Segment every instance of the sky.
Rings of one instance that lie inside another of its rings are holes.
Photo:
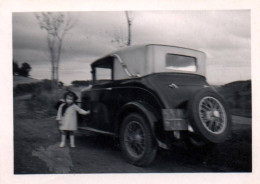
[[[251,79],[251,43],[250,14],[249,10],[200,11],[137,11],[129,12],[133,20],[132,27],[132,45],[147,44],[164,44],[191,48],[205,52],[207,56],[206,67],[206,76],[207,80],[210,84],[219,85],[234,81]],[[124,11],[108,11],[104,12],[92,11],[87,12],[68,12],[75,22],[74,26],[65,37],[61,54],[59,75],[61,81],[68,85],[72,80],[91,80],[90,69],[90,63],[99,58],[119,48],[119,45],[113,41],[116,35],[127,36],[127,23]],[[45,31],[41,29],[33,11],[24,13],[13,13],[13,59],[19,63],[28,62],[32,67],[30,77],[38,79],[50,79],[51,75],[51,65],[48,55],[46,35]]]

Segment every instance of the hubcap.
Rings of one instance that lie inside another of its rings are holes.
[[[145,145],[144,136],[145,136],[144,132],[143,127],[139,122],[135,121],[131,121],[131,122],[127,124],[125,131],[124,138],[125,145],[128,152],[131,156],[137,158],[137,159],[143,156],[145,149]]]
[[[220,116],[220,115],[219,111],[215,110],[216,111],[213,111],[214,118],[215,117],[219,118]]]
[[[202,98],[199,104],[199,116],[202,123],[205,128],[210,132],[214,134],[219,134],[223,133],[227,125],[227,118],[225,110],[222,104],[217,99],[213,97],[208,96],[203,98]]]

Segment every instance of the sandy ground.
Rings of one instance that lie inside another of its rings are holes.
[[[28,98],[14,98],[14,104],[14,173],[17,174],[36,174],[59,173],[165,173],[188,172],[251,172],[252,165],[251,160],[252,151],[251,144],[251,119],[247,118],[235,117],[233,119],[234,126],[232,132],[232,139],[211,149],[207,150],[191,150],[183,144],[178,145],[172,150],[159,150],[157,158],[152,165],[143,168],[134,166],[127,163],[123,158],[118,146],[112,137],[102,136],[85,135],[77,134],[76,139],[77,148],[71,148],[67,146],[64,148],[58,148],[60,137],[54,117],[38,118],[32,115],[28,116],[28,112],[25,104]]]

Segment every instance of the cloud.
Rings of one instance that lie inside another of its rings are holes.
[[[233,67],[223,66],[208,66],[206,74],[207,79],[208,83],[216,85],[220,85],[234,81],[241,80],[247,80],[251,78],[251,68],[252,67],[248,66],[243,67],[243,70],[241,70],[241,67],[237,66],[236,67],[232,66]],[[226,80],[219,80],[220,78],[224,78]]]
[[[146,42],[158,43],[181,46],[190,48],[194,48],[206,52],[209,57],[207,63],[211,65],[228,66],[250,66],[251,59],[250,54],[251,50],[250,45],[250,11],[179,11],[161,12],[153,11],[151,12],[145,12],[137,13],[136,17],[139,17],[139,20],[134,20],[133,25],[133,31],[139,34],[133,34],[133,41],[138,40],[138,43],[148,43]],[[151,29],[147,31],[146,27]],[[147,24],[142,24],[143,21]],[[170,17],[169,14],[173,14]]]
[[[62,51],[62,55],[61,60],[68,60],[72,61],[77,60],[81,60],[84,58],[97,58],[102,56],[110,52],[116,48],[110,43],[112,39],[110,35],[106,33],[106,26],[110,25],[111,26],[106,15],[107,14],[113,17],[121,13],[114,12],[102,14],[95,12],[96,13],[91,12],[87,13],[71,13],[71,16],[75,18],[79,18],[76,22],[74,27],[67,34],[64,39]],[[33,62],[39,62],[42,60],[46,60],[46,56],[48,52],[47,46],[46,35],[45,30],[41,30],[37,21],[34,13],[13,13],[13,40],[14,58],[18,60],[30,60]],[[32,57],[37,54],[38,58]],[[116,23],[116,17],[113,22]],[[95,17],[98,13],[100,16]],[[33,52],[37,53],[32,55],[32,51]],[[43,54],[38,54],[41,52]]]
[[[251,50],[250,45],[251,38],[250,21],[250,10],[228,10],[226,11],[137,11],[130,13],[133,15],[132,34],[132,44],[155,43],[173,45],[197,49],[206,52],[209,57],[207,63],[209,66],[209,71],[214,71],[212,67],[218,70],[222,67],[234,67],[238,68],[236,72],[243,71],[245,67],[249,73],[248,67],[250,66],[251,59],[250,54]],[[79,68],[77,75],[76,68],[71,68],[72,72],[67,68],[61,76],[68,78],[69,75],[72,80],[78,76],[83,77],[83,69],[86,63],[88,64],[92,62],[96,59],[105,55],[116,49],[115,45],[111,42],[114,38],[114,34],[127,34],[127,27],[125,13],[122,11],[114,11],[110,12],[69,12],[70,16],[76,20],[74,27],[69,31],[64,40],[61,61],[61,65],[72,66],[72,65]],[[39,25],[33,13],[13,13],[13,49],[14,58],[19,61],[31,61],[36,69],[39,64],[43,69],[42,62],[49,66],[47,51],[46,35],[45,31],[40,29]],[[219,76],[219,80],[224,81],[228,79]],[[65,72],[71,73],[66,77]],[[235,73],[230,75],[237,76]],[[251,75],[245,74],[247,77]]]

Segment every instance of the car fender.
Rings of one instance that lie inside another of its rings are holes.
[[[151,129],[153,135],[158,145],[159,146],[165,149],[168,149],[168,146],[160,140],[159,139],[156,135],[155,130],[155,124],[159,122],[160,121],[159,117],[160,117],[157,111],[153,109],[154,108],[145,102],[141,101],[136,101],[134,102],[128,102],[127,104],[123,105],[122,109],[119,111],[116,126],[116,131],[118,136],[119,134],[121,123],[126,115],[132,112],[137,112],[142,114],[147,120]]]

